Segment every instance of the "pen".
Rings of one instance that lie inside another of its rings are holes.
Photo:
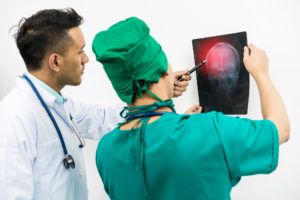
[[[204,61],[200,63],[193,68],[188,72],[185,74],[183,75],[190,75],[190,74],[198,69],[208,61],[206,60],[204,60]],[[178,78],[178,81],[182,81],[183,80],[182,76]]]

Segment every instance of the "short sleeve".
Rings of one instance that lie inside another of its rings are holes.
[[[276,169],[278,163],[279,141],[277,129],[274,123],[269,120],[252,120],[244,118],[225,116],[221,113],[216,113],[214,123],[224,151],[225,160],[226,160],[231,178],[232,185],[236,185],[242,176],[258,174],[266,174],[270,173]]]

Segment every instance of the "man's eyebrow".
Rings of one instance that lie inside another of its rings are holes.
[[[81,50],[85,47],[85,43],[81,48]]]

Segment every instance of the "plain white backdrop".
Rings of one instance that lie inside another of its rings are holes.
[[[233,200],[300,200],[300,105],[300,61],[300,0],[253,0],[249,1],[237,0],[218,1],[214,0],[205,1],[187,0],[183,1],[169,0],[121,0],[75,1],[53,0],[49,1],[27,0],[0,0],[0,100],[14,87],[16,76],[21,75],[26,69],[17,49],[12,34],[8,32],[12,26],[17,24],[22,17],[28,17],[39,10],[44,9],[73,7],[78,13],[84,17],[85,21],[81,27],[85,35],[86,43],[86,51],[90,59],[85,71],[82,84],[76,87],[65,87],[62,92],[77,101],[102,105],[115,103],[119,100],[103,70],[101,64],[97,63],[91,49],[92,40],[96,33],[107,28],[118,21],[133,16],[143,19],[150,27],[151,33],[162,46],[168,57],[174,71],[190,68],[194,65],[192,39],[244,31],[247,31],[248,41],[264,49],[269,57],[270,63],[269,71],[272,79],[285,102],[291,122],[291,137],[289,142],[280,147],[279,162],[277,170],[269,175],[259,175],[242,178],[241,182],[233,189],[231,195]],[[87,171],[89,194],[89,199],[93,200],[100,199],[109,199],[104,190],[95,165],[95,151],[99,141],[88,141],[84,151]],[[195,74],[193,74],[188,90],[182,97],[175,99],[176,110],[180,113],[193,104],[198,103],[197,87]],[[250,90],[248,115],[242,116],[254,119],[261,119],[259,95],[254,80],[250,77]]]

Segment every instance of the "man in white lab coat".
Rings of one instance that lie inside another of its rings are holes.
[[[60,92],[65,85],[80,85],[85,66],[89,59],[84,51],[85,42],[80,26],[83,20],[73,9],[57,10],[42,10],[41,11],[22,21],[16,35],[16,42],[28,71],[25,75],[17,78],[15,87],[0,103],[0,198],[7,200],[25,200],[29,199],[54,200],[82,200],[87,199],[86,173],[82,154],[83,138],[94,139],[99,139],[113,128],[121,119],[118,114],[123,107],[122,105],[114,107],[101,107],[97,105],[86,105],[75,103],[70,99],[63,96]],[[174,96],[180,96],[185,90],[189,76],[185,76],[183,82],[175,83]],[[199,112],[200,106],[192,107],[191,112]],[[55,121],[53,122],[45,109],[49,110]],[[187,71],[177,72],[177,76],[183,75]],[[36,94],[30,83],[36,88],[38,94]],[[54,127],[56,122],[59,131]],[[44,108],[41,100],[46,104]],[[37,97],[39,93],[42,100]]]

